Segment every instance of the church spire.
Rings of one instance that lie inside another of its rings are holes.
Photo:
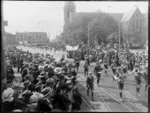
[[[72,14],[76,12],[76,8],[74,2],[72,1],[67,1],[66,3],[65,1],[64,12],[64,20],[65,24],[69,22],[67,21],[70,21],[72,17]]]

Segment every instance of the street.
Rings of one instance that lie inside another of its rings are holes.
[[[95,82],[94,91],[94,101],[91,101],[91,97],[90,96],[88,97],[86,92],[85,79],[86,79],[83,73],[83,62],[81,62],[78,76],[81,76],[79,77],[78,78],[79,82],[80,92],[90,107],[92,111],[96,111],[101,112],[105,111],[108,112],[145,112],[149,109],[147,109],[148,103],[148,98],[147,100],[148,95],[147,92],[144,91],[144,85],[142,82],[141,89],[141,96],[136,96],[135,92],[135,82],[133,78],[129,76],[123,92],[123,96],[124,100],[122,103],[120,99],[119,100],[119,95],[118,84],[112,81],[112,75],[110,70],[108,75],[108,77],[104,75],[104,73],[102,74],[100,82],[101,87],[98,87]],[[90,67],[90,71],[93,72],[94,64],[94,62]],[[83,105],[82,109],[85,109]],[[95,80],[96,82],[96,77]]]

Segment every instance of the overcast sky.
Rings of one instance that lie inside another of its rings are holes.
[[[66,2],[62,1],[56,1],[58,2],[52,1],[5,1],[3,2],[4,14],[4,20],[7,20],[8,22],[8,26],[6,27],[5,28],[6,31],[11,33],[22,32],[27,31],[25,32],[40,31],[47,32],[47,34],[50,34],[51,39],[54,39],[56,35],[62,32],[63,27],[64,23],[63,11],[64,3]],[[91,1],[93,2],[87,1],[83,2],[79,1],[75,1],[76,8],[76,12],[93,12],[99,10],[104,11],[102,12],[117,13],[124,13],[129,11],[138,6],[141,12],[143,13],[147,13],[148,9],[148,2],[114,2],[116,1],[111,2],[97,1],[98,2]]]

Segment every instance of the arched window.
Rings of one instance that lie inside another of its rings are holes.
[[[138,24],[138,20],[136,20],[136,27],[138,31],[138,26],[139,28]]]
[[[140,19],[139,23],[140,29],[140,33],[142,33],[142,21]]]
[[[136,20],[134,20],[133,23],[133,32],[135,32],[136,26]]]

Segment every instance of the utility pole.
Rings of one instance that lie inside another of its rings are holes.
[[[119,24],[119,53],[120,51],[120,22]]]
[[[89,40],[90,36],[90,32],[89,34],[90,28],[90,22],[88,25],[88,62],[89,60],[89,54],[90,42]]]

